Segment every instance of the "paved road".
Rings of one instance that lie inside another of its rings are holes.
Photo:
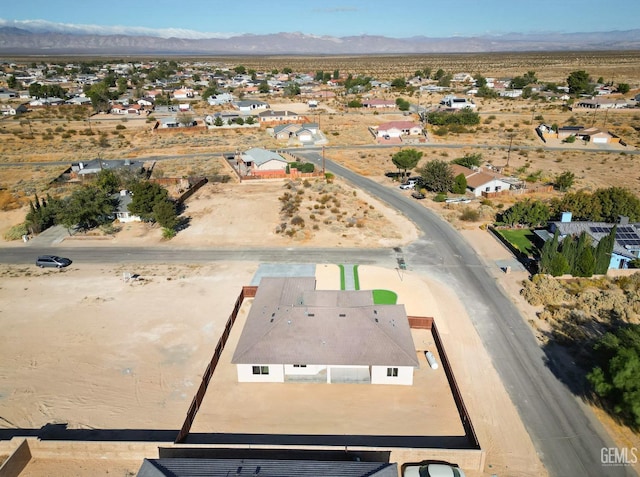
[[[601,467],[601,448],[614,446],[600,424],[593,416],[550,371],[546,364],[546,357],[537,344],[529,327],[510,300],[503,293],[487,270],[490,265],[483,262],[453,228],[419,203],[399,192],[362,177],[327,159],[326,169],[343,177],[404,213],[423,233],[419,240],[402,249],[263,249],[182,249],[169,247],[147,248],[55,248],[57,254],[70,256],[79,261],[96,263],[123,262],[203,262],[223,260],[247,260],[261,262],[313,263],[359,263],[395,267],[401,255],[410,269],[429,275],[455,289],[470,316],[544,463],[551,476],[630,476],[635,474],[630,467]],[[46,252],[48,248],[32,243],[22,247],[0,248],[0,263],[31,264],[35,255]],[[305,157],[319,165],[322,157],[318,152],[303,152]]]
[[[528,325],[513,304],[497,285],[487,268],[458,232],[414,199],[358,175],[327,159],[325,165],[327,170],[343,177],[404,213],[425,235],[402,251],[409,268],[436,278],[456,290],[474,324],[538,451],[551,476],[617,476],[636,475],[630,467],[603,467],[601,463],[601,448],[613,447],[613,443],[601,425],[593,415],[547,367],[547,358],[538,345]],[[307,153],[304,157],[317,164],[322,163],[319,153]]]

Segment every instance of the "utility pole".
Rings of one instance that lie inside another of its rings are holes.
[[[506,167],[509,167],[510,155],[512,146],[513,138],[514,137],[512,133],[510,136],[510,141],[508,151],[508,153]]]
[[[326,174],[325,169],[325,146],[322,146],[322,170],[323,176]]]

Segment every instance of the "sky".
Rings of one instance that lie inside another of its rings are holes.
[[[548,3],[519,0],[404,0],[400,2],[385,0],[323,0],[317,1],[283,0],[195,0],[181,1],[169,0],[112,0],[105,2],[81,0],[14,0],[4,2],[0,11],[0,26],[13,26],[32,30],[43,25],[54,26],[56,31],[102,34],[140,34],[164,37],[199,38],[223,38],[244,34],[264,34],[286,32],[298,32],[310,35],[331,36],[379,35],[394,38],[406,38],[414,36],[439,37],[494,35],[510,33],[560,33],[621,31],[640,28],[640,1],[609,3],[599,0],[558,0]]]

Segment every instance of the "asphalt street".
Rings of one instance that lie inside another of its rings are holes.
[[[452,227],[417,201],[401,193],[356,174],[327,159],[324,165],[328,171],[340,176],[398,210],[414,222],[421,232],[421,238],[401,249],[300,249],[298,254],[296,248],[276,249],[254,248],[222,249],[157,247],[153,248],[108,247],[90,248],[69,248],[56,246],[55,253],[88,263],[121,263],[168,262],[197,263],[225,260],[243,260],[261,262],[311,263],[349,263],[372,264],[393,268],[398,266],[398,258],[403,258],[409,269],[430,276],[454,289],[464,305],[523,421],[544,464],[551,476],[636,476],[631,467],[602,467],[601,449],[615,446],[592,412],[549,370],[546,356],[537,343],[529,326],[489,272],[489,268],[497,265],[484,262]],[[36,255],[51,251],[35,243],[20,247],[0,248],[0,263],[32,265]],[[296,149],[297,154],[318,165],[322,164],[322,157],[318,150],[301,153]]]

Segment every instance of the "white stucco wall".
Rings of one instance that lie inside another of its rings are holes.
[[[480,197],[483,192],[499,192],[511,189],[510,188],[510,184],[502,181],[498,179],[495,179],[481,186],[476,188],[473,192],[476,197]],[[500,187],[501,188],[497,191],[496,187]],[[487,191],[487,187],[490,189]]]
[[[374,384],[413,385],[413,375],[414,367],[398,367],[398,376],[392,377],[387,377],[387,368],[395,366],[372,366],[371,375],[371,383]]]
[[[276,160],[270,160],[266,162],[257,167],[258,170],[285,170],[287,166],[287,163],[285,162],[280,161]]]
[[[306,365],[306,367],[295,367],[292,365],[284,365],[284,375],[304,375],[306,376],[311,375],[315,375],[322,371],[326,369],[326,366],[316,365]]]
[[[283,365],[277,364],[261,364],[256,366],[268,366],[269,370],[269,374],[260,374],[254,375],[252,371],[253,365],[241,364],[237,364],[236,367],[237,368],[238,382],[284,382],[284,372]]]

